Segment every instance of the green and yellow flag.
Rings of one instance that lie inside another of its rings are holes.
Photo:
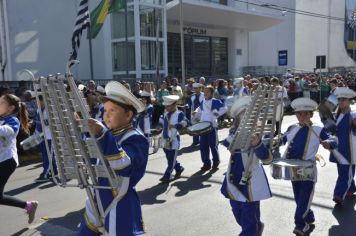
[[[100,31],[102,26],[104,23],[107,15],[113,12],[117,11],[126,7],[126,0],[102,0],[98,6],[90,13],[90,23],[91,21],[90,30],[88,33],[87,38],[95,38]]]

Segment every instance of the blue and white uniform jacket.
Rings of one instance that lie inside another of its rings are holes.
[[[229,164],[221,190],[222,194],[229,199],[241,202],[251,202],[258,201],[270,198],[272,196],[268,181],[265,173],[260,161],[264,164],[270,164],[272,161],[272,155],[262,142],[260,144],[250,150],[250,156],[248,152],[242,152],[238,149],[230,158]],[[250,167],[250,177],[244,186],[240,184],[241,179],[251,157],[253,158]],[[223,145],[229,147],[230,143],[232,140],[235,129],[230,129],[230,136],[224,140]]]
[[[161,145],[163,148],[170,149],[178,150],[180,147],[180,137],[179,132],[178,130],[182,128],[187,126],[188,122],[183,112],[178,110],[177,110],[173,112],[165,112],[163,116],[162,114],[159,121],[159,127],[163,127],[162,134]],[[169,129],[169,128],[169,124],[173,125],[176,127]]]
[[[9,115],[10,116],[2,117],[0,119],[0,162],[2,162],[8,160],[12,158],[16,161],[17,165],[19,164],[16,143],[16,138],[19,132],[20,127],[20,123],[19,121],[15,116]]]
[[[314,182],[318,181],[317,180],[317,169],[315,163],[316,159],[316,155],[320,144],[320,140],[326,141],[330,144],[332,149],[336,148],[338,143],[337,138],[328,134],[326,131],[326,129],[316,125],[306,126],[301,126],[300,124],[296,124],[289,127],[285,133],[282,138],[282,144],[289,143],[282,157],[283,158],[287,159],[308,160],[314,162]]]
[[[147,137],[150,137],[151,135],[151,127],[152,121],[153,107],[150,103],[146,108],[146,110],[138,115],[136,122],[137,128],[139,130]]]
[[[43,113],[44,127],[42,126],[40,118],[40,111],[38,108],[37,113],[35,120],[35,132],[38,133],[42,133],[42,131],[47,139],[47,140],[51,140],[52,138],[50,129],[49,124],[47,110],[45,109],[41,109],[42,115]]]
[[[119,195],[117,204],[110,212],[105,220],[106,222],[105,226],[110,235],[128,235],[139,234],[143,232],[143,226],[140,202],[135,187],[137,183],[141,180],[145,173],[148,157],[148,149],[149,147],[147,139],[138,131],[131,126],[115,131],[104,129],[101,135],[98,136],[97,139],[105,157],[116,174],[122,181],[121,187],[117,191],[113,190],[99,190],[100,198],[103,204],[105,210],[113,200],[113,199]],[[98,180],[99,185],[104,186],[108,186],[108,179],[100,177]],[[128,228],[133,230],[135,232],[125,232]],[[123,229],[119,232],[116,232],[116,229]]]
[[[192,95],[188,101],[188,108],[190,113],[194,112],[200,105],[203,102],[204,98],[204,93],[201,92],[199,95],[195,94]],[[199,96],[198,99],[199,103],[196,103],[196,97]],[[191,118],[192,120],[193,123],[193,118]]]
[[[200,122],[211,122],[214,128],[218,127],[217,118],[223,115],[227,110],[227,108],[220,100],[213,98],[209,100],[204,100],[201,102],[199,107],[195,110],[197,112],[196,116],[200,117]],[[214,115],[214,111],[218,113],[218,116]]]
[[[339,143],[338,147],[331,153],[330,158],[330,162],[335,162],[341,164],[347,164],[356,165],[356,136],[352,133],[355,132],[356,128],[352,126],[352,120],[356,118],[356,112],[350,111],[344,114],[340,113],[336,118],[336,124],[337,126],[336,133]]]
[[[234,90],[233,95],[235,97],[247,96],[248,94],[248,90],[245,86],[241,86],[243,87],[237,88]]]
[[[97,105],[95,113],[94,113],[92,118],[93,118],[101,122],[103,122],[104,111],[104,107],[103,103],[98,103],[98,105]]]

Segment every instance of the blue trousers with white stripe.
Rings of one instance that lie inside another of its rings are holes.
[[[210,133],[203,135],[200,136],[200,147],[201,159],[205,166],[206,165],[211,165],[211,161],[209,155],[210,155],[210,151],[211,149],[213,163],[217,163],[220,161],[218,149],[218,141],[217,130],[215,127]]]
[[[174,168],[177,171],[181,171],[183,168],[180,164],[176,159],[177,158],[178,150],[172,149],[167,149],[163,148],[163,150],[165,153],[168,165],[164,174],[164,177],[168,178],[172,177],[171,176]]]
[[[256,236],[259,231],[261,227],[260,214],[260,203],[259,201],[251,202],[242,202],[231,200],[230,199],[230,203],[235,219],[242,229],[241,233],[238,235],[243,236]]]
[[[43,168],[42,174],[47,175],[51,169],[50,168],[49,164],[49,160],[45,144],[45,141],[43,141],[39,144],[39,148],[41,153],[42,158]],[[55,173],[51,173],[53,174],[57,174],[57,168],[55,158],[53,154],[52,159],[53,166]],[[51,141],[53,140],[47,140],[48,142],[49,149],[51,150]]]
[[[345,165],[337,164],[338,177],[334,191],[334,197],[337,197],[343,199],[345,198],[347,192],[353,193],[356,192],[356,188],[354,180],[355,172],[355,165]]]
[[[294,218],[296,227],[297,228],[301,230],[305,227],[306,223],[313,223],[315,220],[314,214],[312,210],[310,208],[312,201],[314,193],[314,189],[315,183],[312,181],[292,181],[292,185],[293,189],[294,197],[296,204],[297,205]]]

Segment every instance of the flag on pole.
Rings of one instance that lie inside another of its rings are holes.
[[[126,0],[102,0],[98,6],[92,11],[90,15],[90,19],[92,23],[91,25],[90,32],[88,32],[87,38],[92,38],[92,39],[96,37],[100,31],[102,26],[103,25],[108,14],[117,11],[126,7]]]
[[[74,29],[72,37],[72,51],[69,60],[76,60],[78,55],[78,50],[80,46],[80,40],[82,33],[82,31],[88,27],[90,27],[90,22],[88,4],[88,0],[81,0],[80,2]]]

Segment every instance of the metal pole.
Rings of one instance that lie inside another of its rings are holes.
[[[126,48],[125,46],[126,54],[126,74],[128,77],[129,71],[129,50],[128,46],[129,48],[128,41],[128,11],[127,2],[126,0],[125,9],[125,42]]]
[[[183,2],[184,1],[180,0],[180,32],[181,50],[181,60],[182,82],[182,89],[186,88],[185,87],[185,64],[184,47],[184,40],[183,23]]]
[[[88,28],[88,34],[90,35],[89,40],[89,49],[90,65],[90,79],[93,80],[94,76],[93,66],[93,62],[92,47],[91,30],[91,21]],[[90,10],[88,11],[89,15],[89,20],[90,18]],[[89,6],[89,0],[88,3],[88,9],[90,9]]]

